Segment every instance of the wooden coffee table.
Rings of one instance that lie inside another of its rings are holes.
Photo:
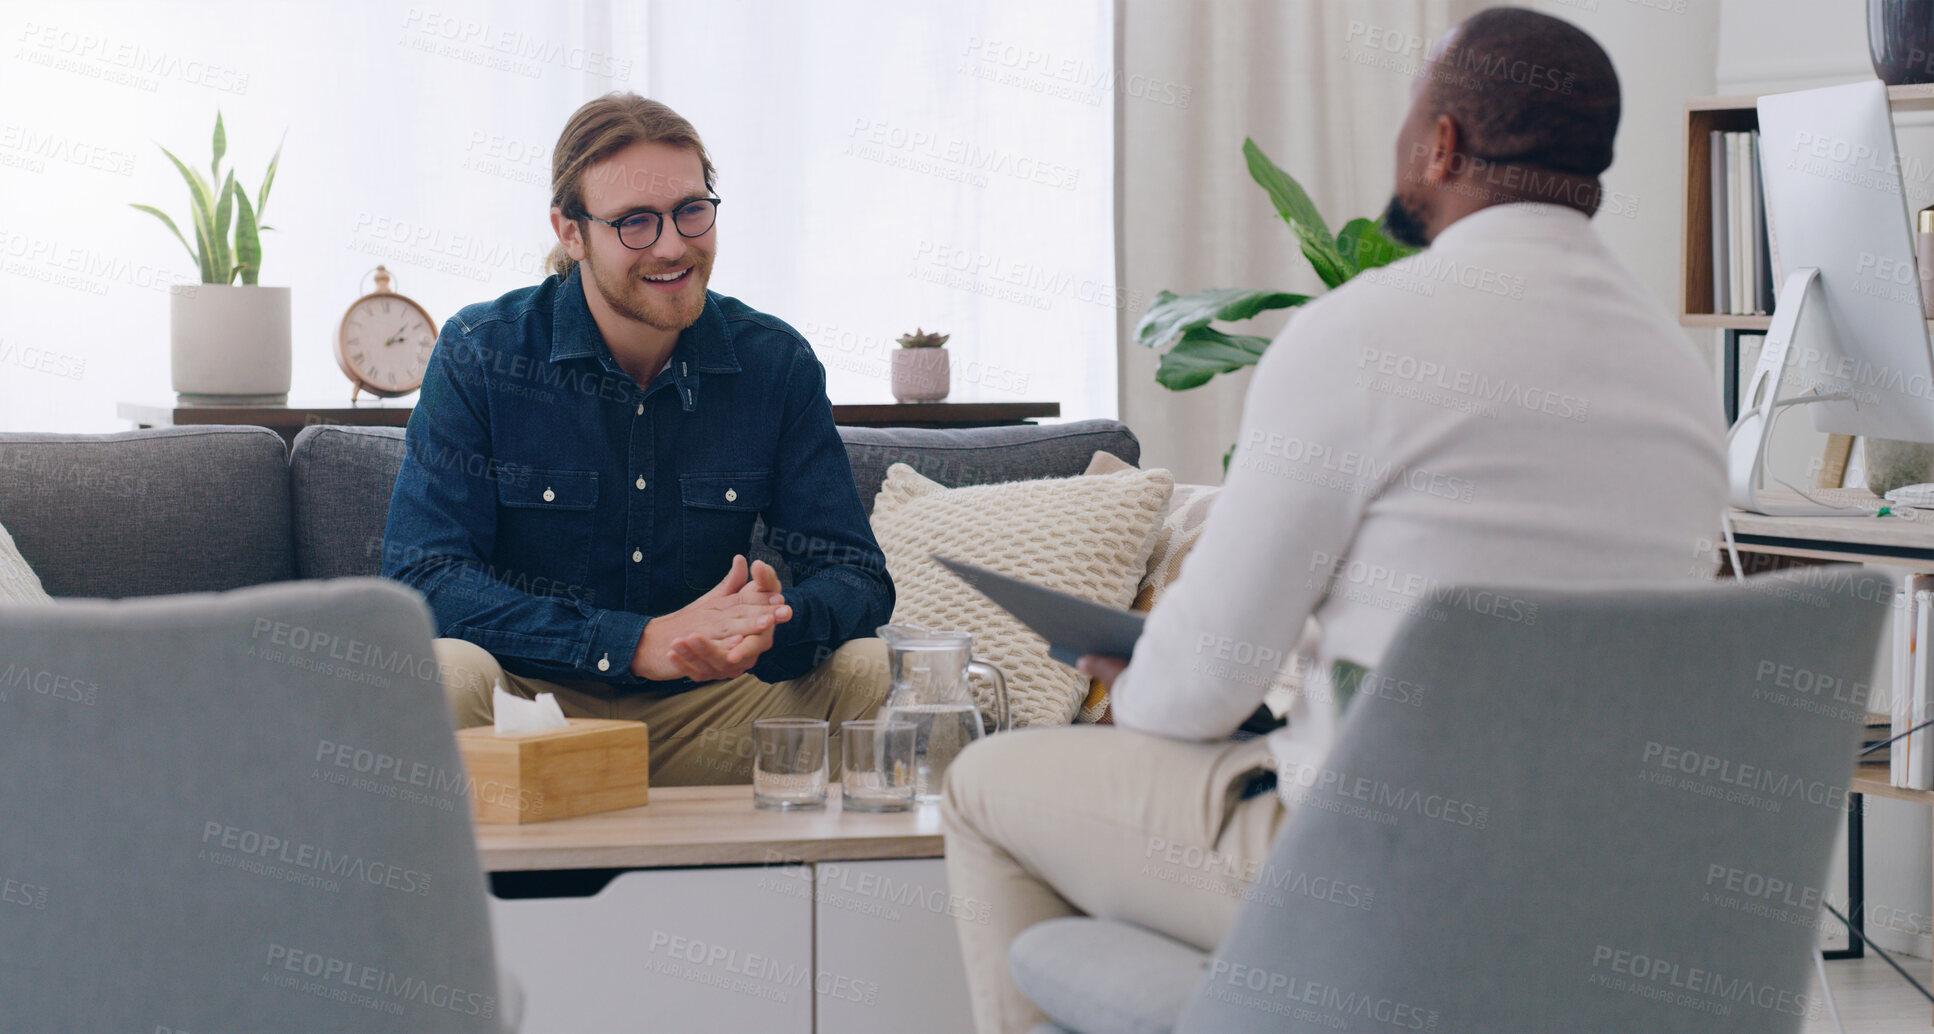
[[[477,825],[476,834],[484,869],[488,872],[748,865],[879,859],[941,858],[944,854],[937,804],[898,813],[845,813],[840,807],[840,784],[832,783],[825,810],[782,812],[755,809],[749,785],[652,788],[648,806],[525,825]]]

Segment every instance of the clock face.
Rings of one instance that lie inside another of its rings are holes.
[[[400,296],[377,295],[359,300],[347,314],[342,324],[341,357],[346,370],[361,378],[369,388],[382,392],[402,394],[419,387],[438,334],[418,306]]]

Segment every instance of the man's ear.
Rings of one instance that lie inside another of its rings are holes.
[[[1456,170],[1456,154],[1462,138],[1457,124],[1448,114],[1439,114],[1433,123],[1427,145],[1429,149],[1423,173],[1424,182],[1433,186],[1442,185]]]
[[[584,246],[580,223],[566,217],[558,206],[551,206],[550,219],[556,235],[572,259],[581,263],[584,259]]]

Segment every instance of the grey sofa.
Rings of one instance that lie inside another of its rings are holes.
[[[515,991],[496,978],[463,776],[436,682],[431,611],[415,591],[379,578],[382,533],[404,445],[400,429],[305,429],[292,448],[262,427],[202,426],[95,435],[0,433],[0,519],[59,606],[0,609],[0,616],[0,862],[0,945],[17,964],[0,967],[0,1028],[12,1030],[230,1030],[493,1031],[516,1026]],[[867,508],[890,463],[906,462],[948,485],[1081,474],[1097,449],[1139,460],[1137,441],[1120,423],[1095,422],[962,431],[841,429]]]
[[[0,432],[0,521],[54,597],[122,597],[225,590],[275,581],[379,575],[389,499],[404,449],[402,430],[323,425],[303,430],[289,450],[274,432],[256,427],[196,426],[93,435]],[[841,428],[858,487],[868,510],[889,465],[900,461],[949,486],[1080,475],[1098,449],[1137,463],[1140,445],[1127,427],[1115,421],[1083,421],[1057,425],[954,430]]]

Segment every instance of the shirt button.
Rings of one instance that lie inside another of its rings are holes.
[[[637,489],[642,490],[647,487],[647,482],[642,476],[637,478],[635,484]]]
[[[736,490],[728,488],[724,496],[726,501],[731,502],[736,500],[737,496]]]
[[[643,407],[642,403],[638,403],[636,409],[636,415],[642,415],[643,411]]]
[[[610,667],[610,663],[608,653],[598,660],[597,667],[599,671],[608,671]]]
[[[543,500],[547,502],[554,501],[555,495],[552,489],[547,487],[542,495]]]
[[[638,550],[634,550],[632,557],[634,563],[642,561],[642,552]]]

